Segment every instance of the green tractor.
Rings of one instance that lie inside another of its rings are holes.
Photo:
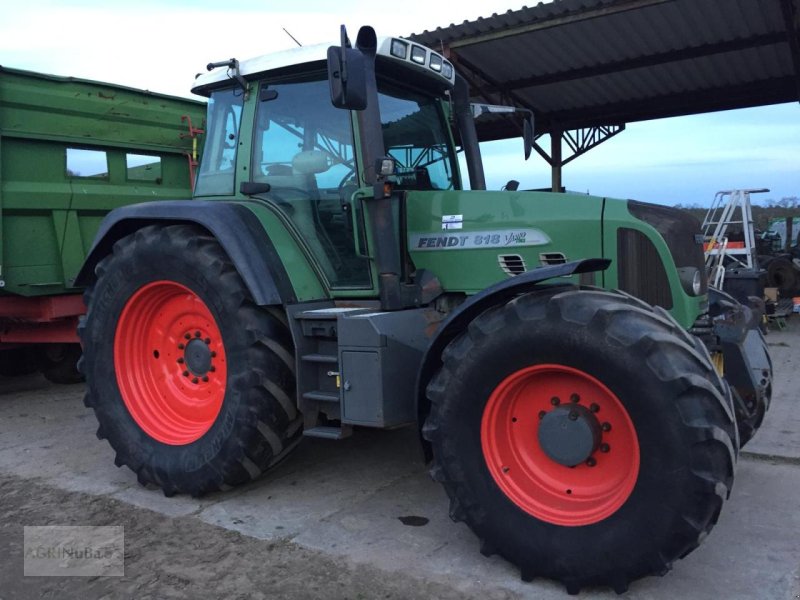
[[[571,593],[591,585],[608,585],[621,592],[637,577],[667,572],[672,562],[694,549],[713,526],[731,489],[742,431],[751,436],[767,408],[771,370],[754,312],[717,292],[708,296],[699,223],[675,210],[640,203],[569,194],[486,191],[468,87],[443,55],[401,38],[379,38],[365,26],[352,46],[343,29],[341,46],[300,48],[247,61],[214,63],[195,82],[194,92],[209,98],[206,141],[192,202],[157,202],[119,208],[106,217],[77,281],[86,287],[87,314],[80,327],[88,389],[85,401],[99,419],[98,437],[110,441],[118,464],[133,469],[141,483],[196,496],[250,481],[285,457],[303,436],[341,439],[358,427],[391,428],[417,424],[433,478],[442,483],[451,501],[451,518],[466,522],[481,540],[481,552],[500,554],[520,568],[524,580],[540,576],[561,580]],[[463,191],[455,138],[464,150],[472,191]]]

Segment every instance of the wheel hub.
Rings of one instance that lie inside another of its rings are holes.
[[[559,406],[544,415],[540,422],[538,430],[538,441],[545,454],[554,461],[564,466],[573,467],[586,461],[599,447],[602,435],[601,426],[597,419],[591,411],[582,405],[572,403]]]
[[[199,377],[206,375],[209,371],[212,363],[212,354],[208,344],[205,341],[198,338],[194,338],[186,344],[184,355],[185,365],[192,374]]]

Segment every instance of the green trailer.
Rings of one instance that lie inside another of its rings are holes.
[[[86,311],[74,280],[102,220],[109,211],[128,204],[190,196],[193,169],[196,160],[198,130],[203,126],[205,103],[105,83],[54,76],[0,67],[0,304],[0,374],[11,375],[40,369],[52,380],[69,382],[80,378],[74,366],[80,353],[76,331],[78,317]]]
[[[731,490],[739,448],[756,430],[769,402],[771,366],[758,326],[758,313],[707,287],[699,222],[675,209],[603,197],[512,191],[487,192],[468,86],[443,54],[400,38],[379,38],[365,26],[352,45],[342,29],[341,45],[306,47],[250,60],[212,63],[193,91],[210,99],[206,142],[192,201],[154,202],[115,209],[103,222],[76,283],[87,286],[87,313],[80,326],[87,386],[85,401],[99,419],[98,437],[110,441],[118,464],[130,467],[141,483],[158,486],[166,493],[200,495],[250,481],[285,457],[304,436],[338,440],[362,429],[417,426],[432,478],[442,483],[451,501],[451,518],[466,522],[481,541],[482,553],[498,553],[519,567],[523,578],[549,577],[562,581],[571,593],[597,584],[623,591],[632,579],[667,572],[673,562],[691,552],[712,529]],[[472,191],[464,191],[454,139],[464,151]]]

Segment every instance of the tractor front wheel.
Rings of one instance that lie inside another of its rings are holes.
[[[713,370],[707,351],[665,313],[625,295],[563,286],[527,294],[483,313],[444,349],[441,368],[428,385],[431,410],[422,432],[432,445],[434,460],[432,475],[443,483],[451,501],[451,518],[465,521],[482,540],[482,552],[500,554],[521,568],[523,580],[539,576],[562,580],[570,594],[592,585],[611,586],[621,593],[633,579],[667,572],[672,562],[693,550],[713,526],[732,486],[738,446],[728,387]]]
[[[117,453],[116,464],[131,467],[142,484],[155,484],[167,494],[188,493],[196,496],[251,480],[285,455],[301,435],[301,419],[295,407],[293,344],[282,311],[255,306],[240,276],[217,241],[202,230],[185,224],[162,227],[149,226],[119,241],[96,269],[97,281],[86,293],[87,315],[80,328],[84,352],[83,369],[87,379],[86,405],[93,408],[99,422],[98,437],[107,439]]]

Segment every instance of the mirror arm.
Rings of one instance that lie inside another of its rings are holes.
[[[471,190],[486,190],[486,183],[476,128],[469,96],[469,88],[465,79],[459,75],[456,75],[455,86],[452,92],[453,96],[456,120],[464,149]]]

